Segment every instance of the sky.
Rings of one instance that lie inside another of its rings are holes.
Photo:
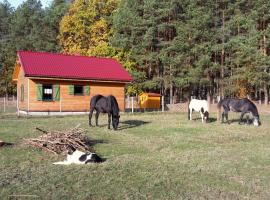
[[[24,0],[8,0],[8,2],[13,6],[11,7],[17,8],[19,4],[20,5],[23,1],[24,3]],[[49,5],[52,0],[40,0],[43,6],[44,7],[50,6]],[[0,2],[2,2],[5,0],[0,0]]]

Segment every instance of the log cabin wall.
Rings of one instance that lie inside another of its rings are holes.
[[[97,95],[97,94],[101,94],[105,96],[112,95],[116,97],[119,107],[120,110],[123,111],[125,110],[125,84],[123,83],[106,83],[90,82],[90,93],[91,97]]]
[[[60,112],[58,111],[67,112],[82,112],[89,111],[89,105],[91,97],[95,95],[100,94],[105,96],[110,95],[114,95],[118,102],[120,110],[124,111],[125,107],[125,103],[124,92],[125,83],[107,82],[80,81],[59,80],[33,79],[29,79],[29,94],[30,96],[29,101],[29,105],[30,112],[43,112],[41,111],[50,112]],[[37,99],[37,84],[60,85],[60,101],[41,101]],[[73,95],[69,94],[69,85],[84,85],[82,86],[89,85],[90,87],[90,95]]]
[[[27,79],[24,75],[24,72],[21,66],[18,75],[17,85],[17,89],[18,95],[17,93],[18,102],[18,106],[20,110],[27,111],[28,107],[28,77]]]

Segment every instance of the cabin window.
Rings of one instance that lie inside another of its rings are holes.
[[[74,85],[74,95],[84,95],[84,93],[83,86],[81,85]]]
[[[88,85],[69,85],[68,87],[68,91],[69,95],[85,95],[89,96],[90,94],[90,86]]]
[[[60,101],[60,85],[49,85],[37,84],[36,86],[36,90],[37,100],[40,101]]]
[[[21,91],[21,96],[20,94],[21,99],[19,100],[24,101],[24,85],[21,85],[21,89],[20,87]]]
[[[45,101],[52,101],[53,99],[53,86],[51,85],[43,85],[42,90],[42,97],[44,98],[41,98]]]

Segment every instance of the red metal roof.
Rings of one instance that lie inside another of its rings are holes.
[[[20,51],[17,54],[24,71],[26,77],[32,77],[60,78],[71,79],[98,80],[112,81],[116,81],[129,82],[133,80],[131,76],[128,73],[123,67],[123,66],[114,59],[110,58],[98,58],[94,57],[80,56],[60,54],[40,52]]]

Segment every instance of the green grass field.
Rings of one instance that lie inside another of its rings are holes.
[[[125,114],[121,116],[120,131],[107,130],[106,126],[107,118],[105,114],[100,117],[100,127],[88,128],[87,116],[54,117],[42,118],[18,118],[13,114],[0,115],[0,139],[16,143],[15,147],[5,147],[0,149],[0,199],[269,199],[270,195],[270,116],[262,116],[262,127],[256,127],[234,123],[229,125],[215,122],[202,124],[200,120],[188,121],[186,114],[172,113],[145,113],[141,114]],[[40,134],[34,127],[55,130],[61,130],[73,127],[79,124],[86,129],[90,138],[96,140],[95,151],[107,160],[101,164],[61,166],[56,166],[51,163],[64,159],[20,144],[23,138],[35,137]]]

